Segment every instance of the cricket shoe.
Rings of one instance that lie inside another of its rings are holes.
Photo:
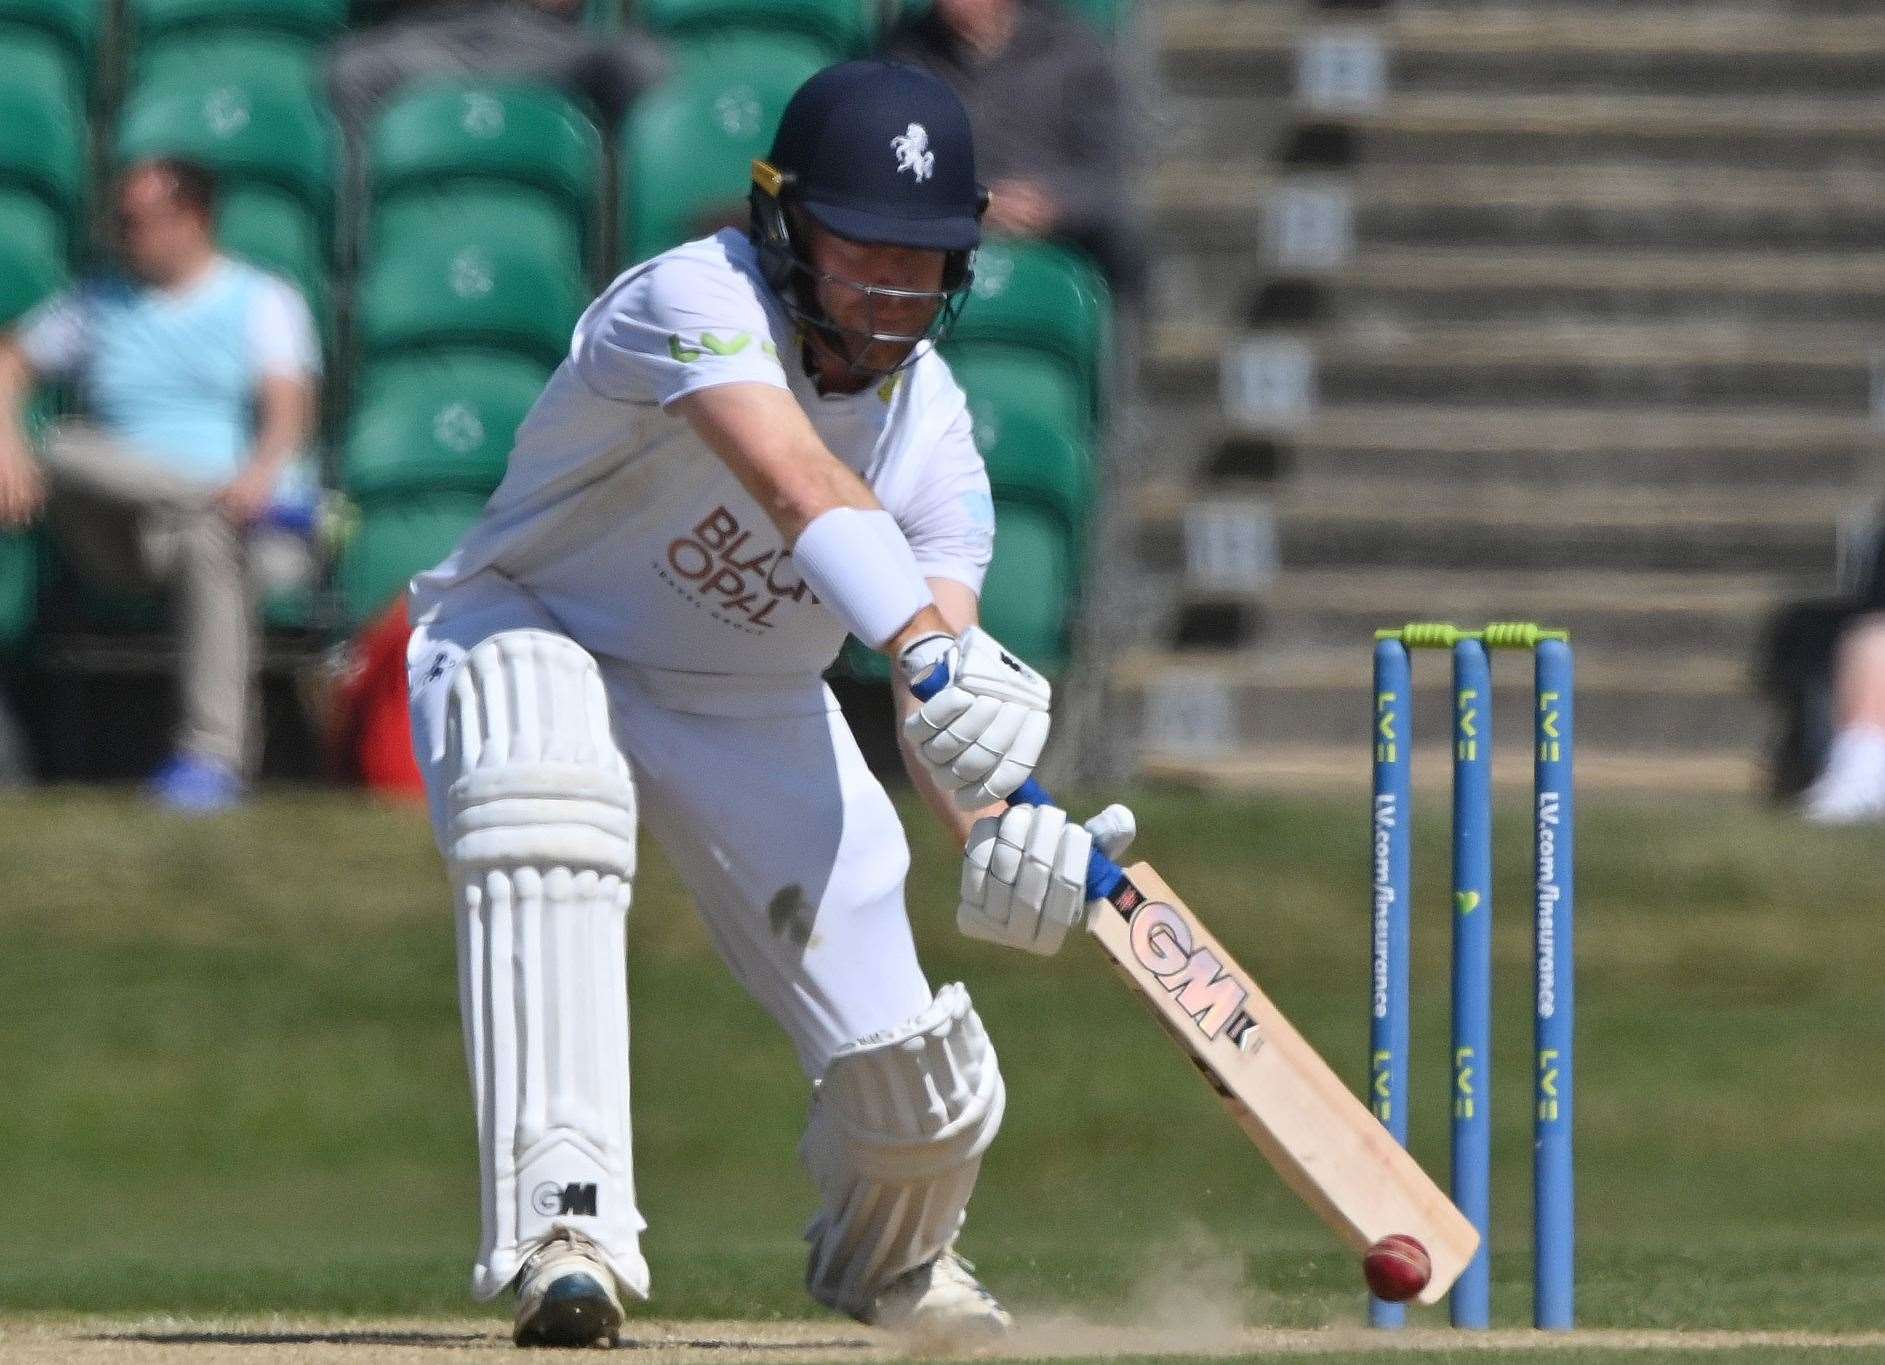
[[[594,1244],[580,1233],[559,1228],[528,1257],[518,1275],[518,1299],[513,1337],[517,1346],[586,1347],[599,1343],[615,1346],[625,1315],[614,1286],[614,1278]]]
[[[904,1273],[879,1294],[863,1318],[867,1323],[904,1335],[927,1346],[967,1348],[995,1342],[1013,1330],[1013,1319],[991,1292],[973,1275],[973,1266],[951,1246],[932,1261]]]

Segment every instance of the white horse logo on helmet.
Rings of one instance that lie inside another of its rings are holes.
[[[908,169],[912,173],[919,184],[932,176],[934,164],[934,153],[928,150],[928,135],[923,125],[912,122],[904,133],[891,139],[891,146],[896,155],[898,173]]]

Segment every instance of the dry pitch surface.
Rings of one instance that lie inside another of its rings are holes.
[[[1642,1331],[1592,1330],[1562,1335],[1500,1331],[1472,1334],[1414,1330],[1385,1336],[1357,1328],[1298,1330],[1222,1327],[1196,1329],[1136,1328],[1062,1320],[1037,1323],[982,1359],[1102,1359],[1122,1357],[1271,1358],[1352,1355],[1616,1354],[1660,1358],[1721,1353],[1776,1358],[1885,1354],[1885,1332],[1838,1334],[1743,1331]],[[167,1317],[107,1323],[46,1319],[0,1322],[0,1358],[12,1365],[242,1361],[305,1365],[372,1362],[432,1362],[469,1355],[500,1356],[513,1350],[502,1325],[489,1319],[346,1321],[287,1318],[189,1319]],[[874,1361],[910,1359],[916,1353],[891,1338],[848,1326],[810,1321],[632,1321],[620,1358],[652,1365],[749,1362]]]

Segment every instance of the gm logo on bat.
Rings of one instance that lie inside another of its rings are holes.
[[[1147,900],[1132,913],[1129,922],[1129,941],[1136,960],[1156,978],[1207,1041],[1226,1036],[1241,1052],[1253,1052],[1262,1041],[1255,1019],[1244,1009],[1251,991],[1229,972],[1209,948],[1194,948],[1190,925],[1169,903]]]

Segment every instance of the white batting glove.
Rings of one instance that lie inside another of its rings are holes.
[[[1070,823],[1065,811],[1053,806],[1015,805],[998,817],[984,817],[973,825],[965,850],[957,919],[959,929],[967,936],[1048,956],[1059,950],[1069,929],[1084,917],[1086,870],[1090,851],[1096,841],[1108,857],[1118,859],[1137,832],[1134,817],[1124,805],[1111,805],[1083,826]]]
[[[1047,681],[1004,649],[980,627],[971,627],[953,640],[944,634],[925,636],[909,645],[897,660],[906,680],[915,681],[938,664],[946,664],[950,682],[907,719],[904,729],[910,745],[935,780],[965,810],[978,809],[1011,795],[1033,772],[1048,736],[1051,689]]]

